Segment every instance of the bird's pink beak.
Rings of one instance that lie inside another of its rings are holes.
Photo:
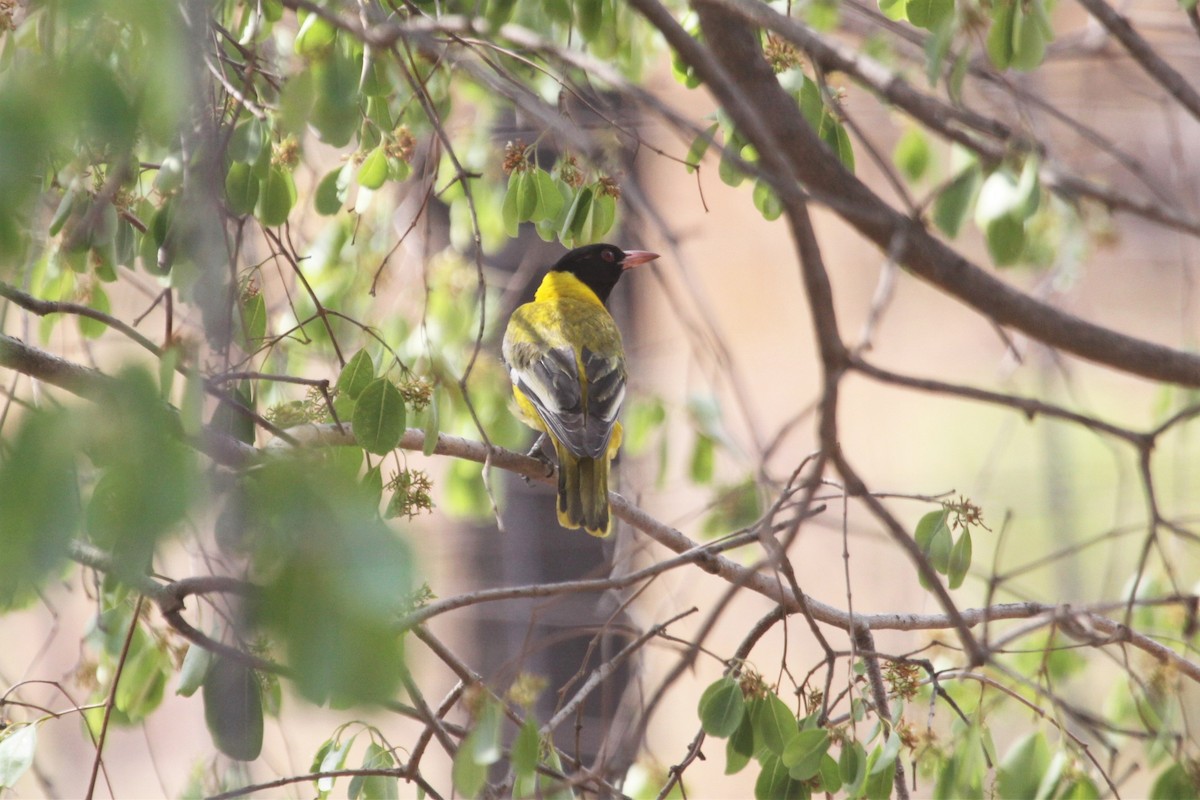
[[[654,260],[659,258],[659,254],[647,251],[635,250],[626,251],[625,256],[621,263],[622,269],[628,269]]]

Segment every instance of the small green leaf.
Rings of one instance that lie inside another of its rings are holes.
[[[85,338],[92,339],[100,338],[108,329],[108,323],[89,317],[79,315],[78,320],[80,332]],[[107,294],[100,285],[94,285],[91,290],[91,295],[88,305],[95,310],[108,315],[111,311],[111,305]]]
[[[989,30],[986,42],[986,50],[994,66],[1001,70],[1007,69],[1012,63],[1013,55],[1014,28],[1017,0],[1002,0],[994,5],[992,12],[993,24]]]
[[[971,565],[972,559],[972,544],[969,530],[965,529],[954,544],[951,552],[947,575],[949,589],[956,589],[961,586]]]
[[[603,19],[603,0],[575,0],[575,6],[576,24],[585,41],[590,41],[594,39],[600,30]]]
[[[260,183],[254,173],[251,164],[243,161],[234,161],[230,166],[225,182],[225,193],[227,205],[230,213],[240,216],[252,213],[257,203]]]
[[[932,30],[942,22],[950,17],[954,11],[954,0],[907,0],[906,10],[907,18],[912,24],[918,27]]]
[[[375,378],[374,365],[372,359],[365,349],[359,349],[350,359],[342,369],[336,383],[337,390],[351,398],[358,398],[362,392]]]
[[[718,175],[722,182],[729,186],[734,187],[739,185],[744,181],[746,176],[728,155],[728,150],[723,150],[722,154],[718,167]],[[727,139],[727,145],[730,143]]]
[[[454,755],[451,778],[454,788],[458,794],[468,798],[476,797],[485,785],[487,776],[487,767],[476,762],[472,756],[471,748],[467,746],[470,735],[469,733]]]
[[[1051,755],[1050,746],[1043,733],[1037,731],[1026,735],[1012,745],[997,770],[997,792],[1000,797],[1009,798],[1033,798],[1050,763]],[[1160,795],[1152,792],[1153,797],[1176,797],[1179,795]]]
[[[856,740],[843,744],[838,761],[839,771],[847,796],[857,797],[866,777],[867,756],[861,743]]]
[[[932,156],[927,139],[920,128],[914,126],[909,128],[899,140],[893,152],[893,161],[907,179],[911,182],[916,182],[925,174],[931,161]]]
[[[348,789],[348,797],[352,800],[359,798],[366,800],[393,800],[398,797],[398,776],[380,775],[355,775],[352,780]],[[370,742],[366,748],[362,765],[362,770],[394,769],[395,761],[391,753],[377,742]]]
[[[33,764],[37,741],[37,727],[34,723],[23,725],[14,725],[8,728],[0,740],[0,789],[14,787],[16,783]]]
[[[537,726],[532,718],[526,718],[520,728],[511,748],[511,762],[518,784],[535,777],[541,748],[541,741]],[[526,796],[522,791],[521,796]]]
[[[267,315],[264,298],[261,293],[255,293],[244,299],[242,307],[242,323],[245,334],[245,344],[250,351],[256,350],[266,337]]]
[[[279,226],[286,222],[296,200],[296,190],[291,173],[273,165],[269,170],[266,178],[262,183],[256,209],[256,215],[263,225],[270,227]]]
[[[1063,791],[1059,796],[1059,800],[1100,800],[1101,794],[1097,785],[1088,776],[1082,776],[1074,779]],[[1151,796],[1172,797],[1176,795],[1165,794],[1161,795],[1153,794]]]
[[[754,185],[753,196],[753,201],[756,208],[768,222],[778,218],[782,213],[783,207],[776,194],[766,181],[757,178]]]
[[[398,445],[405,429],[406,415],[403,398],[395,385],[385,378],[378,378],[367,385],[357,398],[352,422],[355,438],[366,451],[379,455],[387,454]]]
[[[1007,266],[1016,263],[1019,259],[1024,249],[1026,239],[1024,222],[1009,216],[1005,216],[994,220],[987,224],[984,232],[989,253],[996,266]]]
[[[327,20],[315,13],[310,13],[303,21],[294,41],[294,51],[307,59],[313,60],[323,58],[331,49],[335,41],[337,32],[335,27]]]
[[[828,750],[830,743],[829,732],[822,728],[801,731],[787,743],[779,759],[788,768],[791,778],[806,782],[820,771],[823,758]]]
[[[702,433],[697,435],[693,448],[690,463],[690,475],[693,482],[701,485],[710,483],[713,479],[715,466],[715,441],[707,435]]]
[[[314,206],[317,212],[324,216],[331,216],[341,210],[347,195],[340,185],[342,169],[338,168],[327,173],[319,183],[314,196]]]
[[[206,723],[215,744],[221,752],[234,759],[248,761],[256,759],[261,754],[263,734],[263,710],[260,685],[257,677],[251,669],[230,659],[216,655],[204,684],[203,693]]]
[[[518,176],[522,173],[514,172],[510,176],[508,184],[502,203],[501,213],[505,232],[510,238],[514,238],[518,235],[520,222],[516,186],[518,182]]]
[[[803,783],[792,778],[787,768],[777,756],[769,754],[762,758],[760,774],[755,783],[754,793],[756,800],[807,800],[812,794]]]
[[[363,161],[359,168],[357,175],[357,181],[359,185],[372,190],[379,189],[387,180],[388,172],[387,154],[384,145],[381,144],[370,152]]]
[[[884,16],[894,21],[901,21],[907,19],[907,4],[908,0],[879,0],[879,7]]]
[[[841,788],[843,784],[841,777],[839,764],[826,752],[822,757],[819,769],[820,785],[820,791],[836,795]]]
[[[1042,26],[1032,10],[1028,11],[1024,10],[1021,4],[1014,3],[1012,56],[1010,66],[1015,70],[1030,71],[1041,65],[1045,55],[1047,39]]]
[[[726,763],[725,774],[729,775],[738,773],[748,764],[754,753],[755,749],[754,729],[748,712],[743,715],[742,720],[736,731],[728,739],[726,745]]]
[[[770,753],[780,757],[786,746],[799,734],[797,718],[776,694],[770,692],[766,697],[752,702],[750,708],[756,742],[761,742]]]
[[[710,735],[722,738],[728,737],[738,730],[746,711],[744,700],[739,682],[730,677],[723,677],[709,686],[702,695],[699,704],[699,716],[704,731]]]
[[[330,772],[340,770],[345,766],[346,760],[356,736],[351,736],[336,746],[332,741],[327,741],[318,752],[318,758],[314,759],[313,772]],[[324,795],[332,790],[336,779],[325,775],[317,780],[317,790]]]
[[[176,694],[180,696],[191,697],[202,685],[213,658],[211,653],[207,649],[191,643],[188,648],[180,668]]]
[[[934,223],[948,236],[952,238],[957,236],[970,211],[981,183],[982,172],[978,164],[969,166],[943,189],[934,203],[933,216]]]
[[[712,142],[718,128],[718,123],[714,122],[702,133],[695,138],[685,158],[686,168],[689,173],[694,172],[700,165]]]
[[[558,187],[557,182],[545,169],[535,168],[532,172],[529,181],[534,192],[536,200],[532,218],[536,222],[556,219],[564,206],[564,201]]]

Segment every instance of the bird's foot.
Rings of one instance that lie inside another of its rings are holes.
[[[547,434],[543,433],[540,435],[526,455],[539,461],[546,467],[545,477],[553,476],[555,467],[554,463],[545,453],[542,448],[547,438]],[[523,476],[527,484],[530,479],[528,476]]]

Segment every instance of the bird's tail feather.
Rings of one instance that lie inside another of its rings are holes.
[[[557,512],[559,522],[564,528],[576,529],[582,527],[592,536],[607,537],[611,531],[611,518],[608,497],[608,459],[603,457],[599,459],[576,457],[563,447],[556,447],[559,462]]]

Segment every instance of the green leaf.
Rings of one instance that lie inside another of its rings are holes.
[[[889,19],[896,21],[907,20],[907,4],[908,0],[879,0],[879,7],[881,12]]]
[[[740,685],[733,677],[723,677],[710,685],[702,695],[699,704],[699,715],[703,730],[710,735],[722,738],[730,737],[739,727],[746,712],[745,704]]]
[[[747,765],[754,754],[755,748],[754,729],[748,712],[743,715],[742,720],[737,729],[727,741],[726,746],[726,763],[725,774],[729,775],[738,773]]]
[[[33,763],[37,744],[37,727],[34,723],[23,725],[14,725],[8,728],[0,740],[0,788],[12,788]]]
[[[337,31],[333,25],[321,16],[311,12],[303,21],[294,41],[294,49],[296,53],[310,60],[324,58],[332,48],[336,39]]]
[[[1015,70],[1030,71],[1041,65],[1045,55],[1047,39],[1042,26],[1032,11],[1026,12],[1019,3],[1014,3],[1012,55],[1010,65]],[[1036,0],[1031,0],[1031,4],[1036,4]]]
[[[701,433],[696,436],[691,455],[689,474],[693,482],[702,485],[710,483],[713,479],[715,466],[715,441],[708,435]]]
[[[557,181],[546,170],[539,168],[534,168],[531,173],[528,180],[536,201],[531,218],[538,222],[557,219],[564,205],[564,199],[559,189]]]
[[[756,179],[753,194],[753,201],[756,208],[768,222],[776,219],[782,214],[783,208],[776,194],[767,182],[761,179]]]
[[[466,739],[454,755],[451,777],[454,788],[457,793],[468,798],[476,797],[485,786],[487,775],[487,766],[477,763],[472,756],[471,749],[467,745]]]
[[[218,432],[231,436],[252,446],[255,440],[255,428],[253,420],[236,408],[239,406],[253,411],[255,407],[248,382],[243,382],[236,388],[228,392],[229,400],[220,402],[210,420],[210,426]]]
[[[33,599],[40,581],[64,564],[68,543],[77,530],[80,519],[80,506],[76,481],[73,439],[74,427],[67,411],[30,412],[24,415],[19,429],[0,453],[0,518],[3,522],[3,556],[0,560],[0,610],[18,607]]]
[[[819,769],[820,785],[820,791],[836,795],[843,785],[839,765],[830,754],[825,753],[822,757]]]
[[[1100,800],[1102,795],[1096,783],[1086,776],[1082,776],[1074,779],[1063,791],[1059,796],[1059,800]],[[1160,795],[1164,797],[1171,797],[1175,795]]]
[[[537,769],[541,748],[541,740],[536,723],[532,718],[525,718],[511,747],[511,761],[515,779],[514,796],[532,796],[534,792],[528,790],[533,789],[537,774]]]
[[[207,649],[191,643],[188,648],[180,668],[176,692],[178,696],[191,697],[202,685],[213,659],[212,655]]]
[[[225,182],[225,193],[228,210],[236,216],[240,216],[252,213],[257,203],[260,183],[253,170],[251,164],[243,161],[234,161],[230,166]]]
[[[256,759],[261,754],[263,734],[263,709],[259,681],[252,669],[230,659],[216,655],[203,686],[203,695],[206,723],[215,744],[221,752],[234,759],[248,761]]]
[[[352,800],[359,798],[366,800],[395,800],[399,795],[399,776],[375,775],[355,775],[351,781],[348,791],[348,797]],[[391,769],[395,767],[395,760],[391,753],[378,743],[371,741],[365,750],[362,770]]]
[[[702,133],[695,138],[685,158],[687,172],[691,173],[698,169],[704,157],[711,145],[719,126],[715,121]]]
[[[1150,788],[1150,800],[1195,800],[1200,797],[1200,792],[1183,764],[1176,762],[1158,774]]]
[[[99,339],[108,329],[108,323],[85,316],[79,316],[78,321],[80,332],[86,339]],[[93,285],[88,305],[95,310],[107,314],[111,313],[111,305],[107,294],[100,285]]]
[[[381,144],[370,152],[363,161],[359,168],[357,175],[357,181],[359,185],[372,190],[378,189],[386,182],[388,175],[388,164],[385,146]]]
[[[727,149],[723,149],[720,161],[718,167],[718,175],[722,182],[729,186],[734,187],[738,186],[745,180],[746,176],[729,156],[729,148],[731,144],[727,137]],[[733,152],[738,152],[735,148]]]
[[[585,41],[590,41],[595,39],[600,30],[603,19],[603,0],[574,0],[576,24]]]
[[[248,544],[256,549],[255,562],[263,571],[260,587],[245,611],[249,623],[272,635],[294,675],[295,685],[303,696],[316,702],[376,702],[393,697],[404,669],[403,642],[394,625],[412,581],[413,559],[407,544],[390,530],[356,478],[340,467],[299,453],[291,457],[281,454],[259,465],[245,480],[247,524],[255,531]],[[314,613],[298,614],[296,608],[312,609]]]
[[[954,0],[907,0],[906,10],[907,18],[912,24],[918,27],[931,30],[954,14]]]
[[[1002,0],[994,5],[992,10],[993,24],[989,30],[986,42],[986,50],[994,66],[1001,70],[1007,69],[1012,63],[1013,55],[1014,28],[1017,0]]]
[[[829,731],[822,728],[801,731],[787,743],[780,757],[783,764],[788,767],[790,776],[797,780],[806,781],[817,775],[830,745]]]
[[[346,199],[347,194],[342,185],[342,168],[338,168],[327,173],[318,184],[314,197],[314,206],[317,212],[324,216],[332,216],[340,211]]]
[[[851,797],[857,797],[865,782],[868,757],[861,743],[855,740],[843,744],[838,763],[840,776],[847,795]]]
[[[1006,216],[991,221],[987,224],[984,232],[989,253],[996,266],[1007,266],[1016,263],[1019,259],[1024,249],[1026,239],[1024,222],[1010,216]]]
[[[264,296],[260,293],[255,293],[244,299],[241,311],[241,320],[245,336],[245,345],[251,351],[256,350],[262,343],[266,337],[267,315]]]
[[[356,736],[350,736],[346,740],[335,746],[334,742],[328,741],[320,748],[314,761],[313,772],[331,772],[343,769],[348,755]],[[324,795],[332,790],[336,779],[325,775],[317,780],[317,790]]]
[[[279,226],[286,222],[296,200],[296,190],[291,173],[273,165],[268,171],[266,179],[262,181],[256,212],[257,217],[263,225],[270,227]]]
[[[485,766],[496,763],[502,756],[503,752],[502,746],[501,725],[502,718],[500,704],[490,700],[483,704],[475,727],[464,742],[463,746],[468,748],[472,759],[478,764]]]
[[[911,182],[916,182],[925,174],[931,161],[932,156],[927,139],[920,128],[913,126],[899,139],[893,153],[893,161],[907,179]]]
[[[948,236],[952,238],[956,237],[969,213],[981,184],[982,170],[977,164],[973,164],[963,171],[941,191],[934,204],[933,217],[934,223]]]
[[[601,241],[611,229],[615,220],[616,206],[616,200],[612,195],[601,193],[597,188],[593,194],[593,198],[588,209],[588,213],[579,235],[579,243],[592,243]]]
[[[972,559],[972,543],[969,529],[964,529],[955,543],[951,551],[947,574],[949,589],[956,589],[961,586],[971,565]]]
[[[366,451],[379,455],[386,455],[398,445],[405,430],[405,406],[399,390],[387,378],[378,378],[367,385],[357,398],[352,423],[356,440]]]
[[[755,783],[754,793],[756,800],[807,800],[811,795],[810,790],[802,783],[792,778],[787,768],[776,755],[767,755],[762,760],[762,767],[758,778]]]
[[[762,744],[772,755],[781,756],[786,746],[799,734],[797,718],[775,693],[768,693],[766,697],[751,703],[750,711],[753,724],[755,741]]]
[[[572,246],[579,237],[588,214],[594,190],[590,187],[583,187],[576,195],[563,219],[559,232],[559,238],[565,245]]]
[[[374,364],[372,359],[365,349],[359,349],[350,359],[342,369],[335,384],[337,390],[351,398],[358,398],[362,392],[375,378]]]
[[[1027,734],[1012,745],[997,770],[997,793],[1000,798],[1034,798],[1039,785],[1050,763],[1051,757],[1050,746],[1042,732],[1038,731]]]

